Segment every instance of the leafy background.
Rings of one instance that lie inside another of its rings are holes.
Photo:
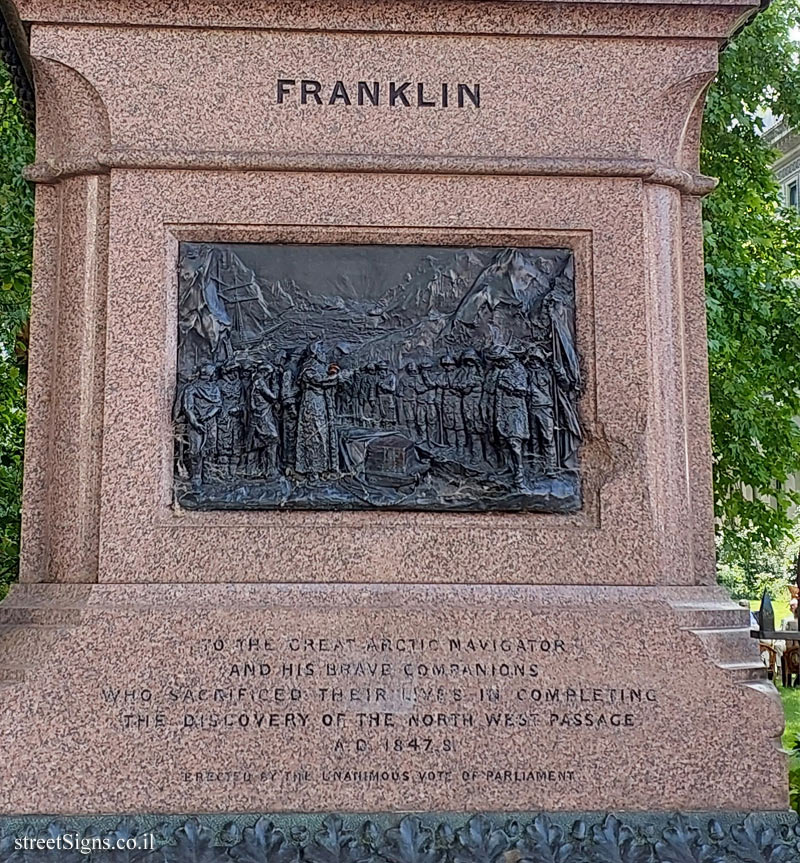
[[[34,158],[33,138],[20,113],[6,68],[0,64],[0,204],[0,599],[16,576],[19,552],[20,497],[25,416],[25,389],[27,365],[27,342],[33,222],[33,190],[22,175],[22,168]]]
[[[721,57],[719,74],[707,97],[701,161],[703,171],[721,179],[718,189],[704,201],[707,302],[715,493],[720,537],[720,560],[724,563],[747,562],[767,552],[778,552],[793,534],[792,506],[798,503],[797,493],[786,490],[786,479],[800,467],[800,349],[800,220],[797,213],[782,206],[780,191],[770,166],[777,155],[766,146],[761,135],[769,115],[783,115],[790,125],[800,129],[800,71],[798,65],[798,43],[789,36],[800,21],[799,0],[777,0],[730,43]]]

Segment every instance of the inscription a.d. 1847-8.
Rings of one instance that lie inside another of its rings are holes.
[[[181,506],[200,509],[291,508],[391,508],[448,510],[529,510],[567,512],[580,507],[578,399],[582,380],[575,341],[575,302],[572,252],[561,249],[314,245],[183,244],[180,249],[178,379],[174,411],[176,499]]]

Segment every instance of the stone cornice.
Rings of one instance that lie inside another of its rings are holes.
[[[523,158],[496,158],[410,155],[406,154],[376,155],[212,152],[166,152],[123,150],[113,150],[77,159],[40,161],[27,168],[26,177],[33,182],[48,184],[74,176],[108,173],[111,169],[140,170],[250,171],[306,171],[340,173],[397,173],[596,177],[637,178],[647,182],[675,187],[684,194],[703,197],[715,188],[717,181],[713,178],[685,171],[645,159],[592,159],[533,157]]]
[[[282,4],[263,0],[221,0],[213,4],[194,2],[176,4],[167,0],[145,0],[139,4],[121,0],[17,0],[23,20],[45,24],[92,24],[132,26],[165,26],[237,29],[324,30],[330,31],[435,34],[475,34],[607,36],[717,39],[721,44],[759,10],[759,4],[750,0],[680,0],[671,3],[660,0],[573,0],[569,3],[550,0],[468,0],[467,4],[453,0],[397,0],[388,8],[342,0]]]

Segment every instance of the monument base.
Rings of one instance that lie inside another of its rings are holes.
[[[93,860],[146,862],[166,859],[170,863],[222,863],[226,861],[266,861],[323,863],[374,860],[395,863],[425,863],[517,861],[624,861],[628,863],[695,861],[791,863],[800,851],[800,826],[796,813],[706,813],[689,814],[643,813],[626,814],[574,813],[443,815],[256,815],[174,816],[153,816],[81,818],[0,818],[0,860],[45,861],[58,849],[60,861],[84,861],[91,850]]]
[[[198,812],[418,812],[777,811],[788,809],[782,707],[749,635],[749,616],[718,588],[642,587],[261,584],[179,585],[79,585],[27,584],[14,587],[0,609],[0,749],[10,782],[0,783],[0,814],[61,812],[72,815]]]

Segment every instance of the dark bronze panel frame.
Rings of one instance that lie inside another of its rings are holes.
[[[167,226],[168,275],[177,304],[178,288],[172,262],[178,260],[178,243],[311,243],[317,245],[349,244],[360,245],[429,245],[458,247],[513,246],[567,248],[574,256],[575,272],[577,344],[585,380],[580,399],[581,426],[585,429],[588,445],[581,450],[581,467],[584,500],[582,510],[568,515],[545,515],[533,512],[515,513],[493,512],[493,518],[513,521],[517,525],[521,517],[531,524],[599,526],[599,487],[602,483],[602,463],[594,458],[592,443],[596,437],[596,415],[594,321],[591,263],[592,231],[572,230],[530,230],[472,227],[454,230],[437,227],[333,227],[321,225],[277,225],[243,226],[172,224]],[[206,522],[220,525],[240,523],[269,523],[269,512],[211,512],[193,514],[192,524]],[[360,525],[366,517],[373,521],[376,514],[340,512],[337,519],[357,519]],[[461,523],[480,517],[465,511],[457,515]],[[432,513],[416,512],[413,517],[424,522],[432,517]],[[170,388],[174,387],[174,366],[166,370]],[[318,511],[312,518],[327,520],[333,515]],[[442,512],[435,517],[437,521],[455,517]],[[293,518],[304,520],[302,512],[296,512]],[[167,327],[178,326],[174,317]],[[173,342],[170,346],[174,356],[176,346]]]

